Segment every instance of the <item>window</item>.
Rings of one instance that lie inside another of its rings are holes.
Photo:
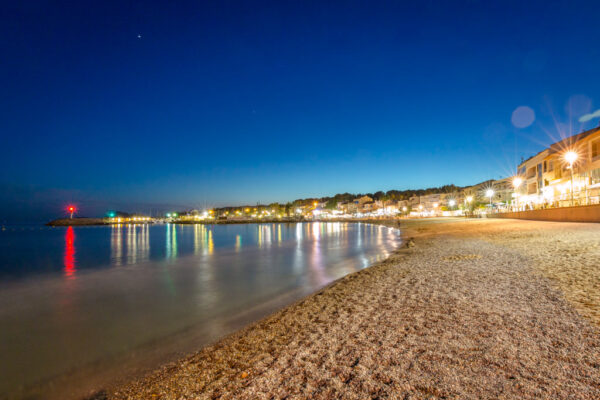
[[[593,185],[599,183],[600,183],[600,168],[598,168],[591,171],[590,172],[591,184]]]
[[[592,159],[596,158],[596,157],[600,156],[600,140],[597,140],[591,143],[591,153]]]
[[[561,179],[562,177],[562,170],[561,168],[557,168],[555,171],[555,179]]]

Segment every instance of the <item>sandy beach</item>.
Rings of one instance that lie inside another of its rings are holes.
[[[599,399],[600,392],[600,225],[592,224],[483,219],[475,220],[432,220],[402,221],[402,229],[408,245],[385,260],[369,268],[345,277],[317,293],[212,345],[129,384],[99,393],[94,398],[127,399],[362,399],[539,398]]]

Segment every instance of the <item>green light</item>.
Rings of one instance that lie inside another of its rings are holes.
[[[173,213],[173,217],[177,217],[177,213]]]
[[[166,215],[168,218],[172,216],[170,215],[172,214],[168,213]]]
[[[114,218],[116,215],[117,214],[113,211],[109,211],[108,214],[108,215],[110,218]]]

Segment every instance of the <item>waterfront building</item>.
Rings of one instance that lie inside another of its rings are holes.
[[[520,209],[527,209],[547,207],[560,207],[574,205],[598,204],[600,200],[600,127],[598,127],[564,139],[553,144],[548,148],[521,163],[518,168],[518,176],[524,179],[525,186],[516,190]]]

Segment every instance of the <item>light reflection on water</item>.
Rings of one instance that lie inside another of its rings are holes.
[[[114,225],[110,227],[86,227],[46,229],[32,233],[11,230],[0,233],[0,351],[4,359],[0,366],[0,392],[24,396],[18,387],[36,388],[53,378],[59,380],[76,370],[77,387],[55,394],[57,398],[68,398],[126,373],[126,365],[132,370],[156,367],[177,353],[190,351],[308,294],[349,273],[361,269],[382,258],[399,245],[399,233],[395,229],[364,224],[329,223],[301,223],[295,224],[207,225]],[[70,389],[72,380],[54,386]],[[149,351],[148,343],[155,343]]]

